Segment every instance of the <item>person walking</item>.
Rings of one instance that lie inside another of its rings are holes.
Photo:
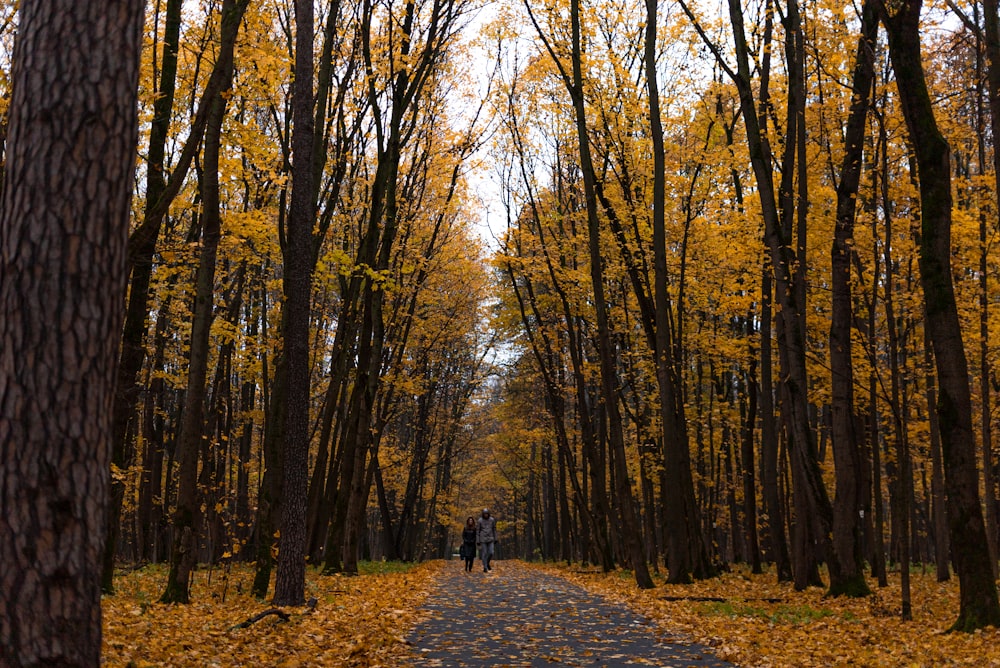
[[[480,549],[480,555],[483,565],[484,572],[492,571],[491,562],[494,554],[495,544],[497,540],[496,527],[496,519],[492,517],[488,508],[484,508],[479,519],[476,521],[476,533],[477,543]]]
[[[475,519],[469,515],[462,533],[462,545],[460,549],[460,556],[465,560],[465,572],[471,572],[476,555],[477,533]]]

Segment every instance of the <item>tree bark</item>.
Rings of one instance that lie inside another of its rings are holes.
[[[295,0],[296,37],[293,94],[293,127],[292,132],[293,158],[292,193],[284,258],[284,352],[288,366],[288,399],[285,430],[284,491],[274,601],[274,605],[301,605],[305,603],[306,501],[308,482],[309,429],[309,322],[311,293],[312,247],[316,200],[313,184],[314,119],[313,114],[313,0]]]
[[[952,280],[950,235],[952,202],[949,146],[937,126],[921,60],[919,28],[920,0],[909,0],[889,8],[880,0],[880,15],[889,37],[889,50],[905,120],[916,157],[919,173],[921,224],[919,265],[926,310],[925,325],[929,331],[937,369],[939,394],[936,409],[939,416],[943,449],[949,525],[954,564],[960,583],[960,612],[951,630],[969,631],[988,625],[1000,625],[1000,611],[980,502],[968,370]]]
[[[865,127],[874,74],[874,59],[872,50],[879,25],[873,1],[867,0],[862,8],[862,23],[854,69],[851,106],[847,126],[845,147],[837,193],[837,214],[832,251],[832,307],[830,331],[831,403],[832,418],[831,432],[836,472],[836,495],[834,503],[833,542],[841,569],[835,579],[831,573],[829,595],[863,596],[870,592],[864,577],[863,513],[866,493],[862,486],[864,462],[856,427],[857,419],[854,409],[854,380],[852,346],[853,301],[851,283],[852,247],[857,197],[862,169]]]
[[[94,4],[55,0],[21,4],[13,68],[8,140],[0,212],[0,458],[4,469],[0,482],[0,657],[10,666],[94,666],[100,663],[101,637],[100,572],[105,536],[111,454],[111,414],[125,290],[125,260],[137,136],[137,91],[144,3],[128,0]]]

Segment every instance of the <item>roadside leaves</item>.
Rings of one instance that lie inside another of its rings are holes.
[[[661,585],[646,591],[637,590],[628,572],[604,574],[588,569],[546,566],[545,570],[559,574],[590,590],[624,603],[648,618],[665,633],[682,634],[713,648],[717,656],[745,667],[874,666],[922,667],[939,666],[1000,666],[1000,630],[991,628],[970,634],[944,632],[958,612],[958,578],[939,584],[933,573],[912,572],[913,622],[904,622],[899,618],[899,574],[890,575],[890,586],[864,599],[826,598],[824,589],[814,588],[797,593],[790,584],[776,583],[774,574],[753,575],[740,567],[718,578],[687,585]]]
[[[323,576],[308,570],[306,597],[318,599],[314,611],[307,607],[282,609],[290,617],[286,623],[277,614],[267,615],[245,628],[233,628],[254,616],[272,608],[269,601],[258,601],[248,595],[253,576],[252,568],[234,567],[227,582],[223,572],[216,568],[209,583],[209,571],[201,570],[195,576],[192,605],[166,605],[156,602],[165,576],[162,568],[154,566],[117,577],[118,595],[103,598],[104,630],[103,666],[276,666],[288,668],[303,666],[393,666],[423,598],[433,566],[424,564],[403,571],[366,574],[364,566],[360,577]]]

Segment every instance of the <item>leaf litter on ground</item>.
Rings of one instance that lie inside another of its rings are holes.
[[[872,596],[859,598],[825,597],[826,589],[814,587],[799,592],[789,583],[778,583],[773,572],[756,575],[739,566],[719,577],[686,585],[668,585],[660,575],[655,589],[638,590],[629,571],[602,572],[598,569],[552,564],[541,566],[609,599],[619,601],[653,622],[665,636],[681,636],[708,646],[720,658],[744,667],[873,666],[883,667],[978,666],[1000,666],[1000,629],[992,627],[972,633],[946,633],[959,611],[958,577],[938,583],[933,571],[911,570],[912,621],[901,620],[899,573],[890,573],[889,586],[881,589],[871,580]]]
[[[650,590],[638,590],[628,570],[605,573],[593,568],[552,563],[537,566],[629,608],[647,618],[666,640],[706,644],[720,658],[744,667],[825,666],[1000,666],[1000,629],[990,628],[973,633],[945,633],[958,614],[958,581],[937,582],[933,572],[914,571],[911,577],[913,621],[901,621],[899,575],[891,573],[889,587],[879,589],[872,581],[873,595],[865,598],[825,597],[825,589],[811,588],[797,593],[790,583],[778,583],[773,572],[755,576],[739,566],[719,577],[686,585],[664,585],[662,575],[656,576],[657,586]],[[368,565],[359,577],[323,576],[309,569],[306,598],[316,597],[316,608],[285,608],[287,623],[272,614],[240,630],[233,627],[272,607],[269,600],[257,600],[247,594],[254,575],[251,567],[234,567],[226,580],[223,570],[197,572],[189,606],[157,603],[167,571],[157,565],[125,574],[116,579],[117,595],[104,597],[104,666],[344,666],[400,666],[407,660],[406,635],[426,613],[420,608],[433,586],[435,576],[448,562],[434,561],[400,568]]]
[[[117,594],[103,597],[104,633],[103,666],[192,666],[217,667],[266,665],[287,668],[302,666],[393,666],[427,592],[434,569],[431,564],[388,568],[377,563],[362,565],[360,576],[321,576],[314,568],[307,571],[306,599],[316,598],[315,607],[282,607],[289,621],[270,614],[241,629],[238,625],[273,607],[269,600],[258,600],[248,594],[254,575],[252,566],[234,566],[228,576],[220,568],[196,572],[189,605],[166,605],[157,602],[165,581],[166,569],[155,565],[119,576],[115,581]]]

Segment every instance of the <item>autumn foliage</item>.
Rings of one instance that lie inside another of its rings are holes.
[[[92,487],[52,464],[49,483],[89,532],[88,565],[104,553],[80,616],[98,644],[97,583],[105,594],[108,662],[254,663],[269,654],[294,663],[327,646],[331,662],[387,663],[398,639],[385,620],[410,621],[433,568],[349,578],[378,561],[414,563],[450,556],[465,518],[487,505],[498,519],[498,558],[593,565],[632,577],[639,594],[616,577],[575,574],[751,665],[858,662],[959,661],[993,631],[932,643],[917,637],[941,628],[969,631],[1000,624],[996,582],[1000,545],[996,424],[1000,357],[1000,16],[996,2],[730,0],[717,6],[689,2],[408,0],[231,0],[146,2],[136,81],[116,102],[139,113],[138,150],[120,150],[132,190],[124,261],[87,271],[128,274],[97,297],[124,320],[94,344],[113,352],[79,387],[105,388],[97,410],[32,413],[100,444],[62,443],[94,473]],[[18,146],[15,72],[20,11],[33,3],[8,3],[0,11],[0,171],[16,177]],[[8,265],[27,243],[3,248],[4,327],[44,312],[38,331],[79,331],[82,318],[18,305],[47,271],[39,251]],[[14,369],[40,373],[57,397],[67,390],[34,355],[32,334],[18,333],[23,352],[2,351],[0,395]],[[26,573],[54,543],[48,531],[1,523],[0,544],[22,546]],[[93,282],[67,280],[45,304],[85,304]],[[55,178],[57,152],[38,172],[91,201],[89,180]],[[234,629],[269,601],[300,603],[317,602]],[[0,510],[49,508],[16,490]],[[6,438],[0,470],[12,469],[24,442]],[[35,425],[39,456],[64,461]],[[664,601],[665,594],[726,601]],[[14,182],[2,201],[21,201]]]

